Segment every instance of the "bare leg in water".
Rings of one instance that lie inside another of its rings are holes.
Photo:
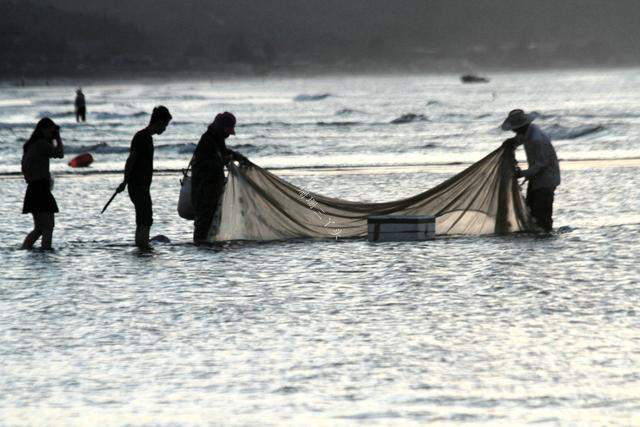
[[[143,249],[148,249],[151,247],[149,243],[150,227],[145,226],[141,225],[137,225],[136,228],[135,239],[135,243],[138,248]]]
[[[46,250],[52,250],[52,237],[54,226],[54,213],[50,212],[33,213],[34,224],[34,228],[26,237],[21,248],[24,249],[32,249],[36,241],[42,236],[41,247]]]

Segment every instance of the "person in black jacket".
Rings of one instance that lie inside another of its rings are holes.
[[[75,104],[75,110],[76,122],[81,122],[79,121],[86,122],[86,103],[85,96],[83,93],[81,88],[78,88],[76,92],[76,96],[74,104]]]
[[[192,162],[192,182],[191,197],[195,214],[193,239],[195,244],[202,244],[207,242],[209,232],[219,200],[223,193],[225,182],[224,168],[227,163],[234,160],[244,163],[249,162],[244,156],[227,148],[224,140],[235,133],[236,117],[228,111],[217,115],[213,122],[202,136],[195,150]]]
[[[157,106],[153,111],[148,126],[136,133],[131,143],[130,153],[125,165],[124,180],[115,191],[122,192],[128,186],[128,192],[131,200],[134,205],[136,214],[136,223],[135,244],[140,248],[149,248],[149,239],[150,229],[153,223],[152,212],[152,202],[150,193],[153,171],[153,158],[154,154],[153,135],[160,135],[165,131],[172,117],[168,109],[164,106]]]
[[[56,201],[51,192],[52,180],[50,173],[50,158],[62,158],[64,154],[64,149],[59,132],[60,128],[49,118],[43,118],[38,122],[34,131],[29,139],[23,146],[23,155],[21,165],[23,175],[28,185],[24,199],[23,214],[31,213],[34,221],[34,229],[28,234],[23,243],[22,249],[32,249],[37,240],[42,237],[41,245],[43,250],[52,250],[52,237],[54,226],[54,214],[59,212]]]

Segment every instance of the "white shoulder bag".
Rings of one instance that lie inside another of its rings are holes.
[[[194,220],[195,214],[192,203],[191,196],[191,166],[194,158],[192,158],[187,168],[182,170],[183,176],[180,181],[180,185],[181,185],[177,209],[179,216],[187,220]]]

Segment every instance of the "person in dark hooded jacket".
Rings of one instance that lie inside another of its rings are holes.
[[[202,136],[194,153],[192,163],[191,199],[195,214],[193,239],[196,244],[206,243],[219,200],[223,193],[225,182],[224,166],[234,160],[244,163],[248,163],[247,158],[241,154],[227,148],[225,141],[230,135],[235,135],[236,117],[228,112],[217,114],[213,122]]]

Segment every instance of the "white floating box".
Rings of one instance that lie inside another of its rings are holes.
[[[368,240],[373,242],[392,241],[417,241],[428,240],[434,238],[436,233],[435,224],[435,217],[427,216],[409,216],[387,215],[379,215],[375,216],[369,216],[367,220],[368,228]]]

